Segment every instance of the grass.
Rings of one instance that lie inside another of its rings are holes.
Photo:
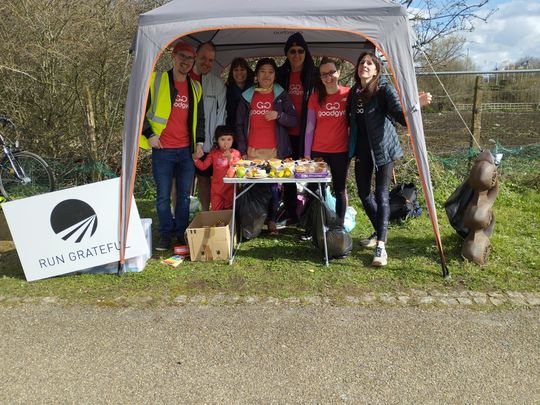
[[[440,229],[451,279],[443,279],[430,222],[425,212],[418,218],[391,225],[388,244],[389,264],[386,268],[378,270],[371,268],[372,251],[359,247],[359,240],[371,233],[366,216],[355,198],[352,203],[358,211],[356,228],[352,232],[354,248],[350,258],[332,261],[329,267],[324,266],[321,252],[308,242],[299,242],[300,230],[294,228],[286,229],[277,237],[263,236],[243,243],[232,267],[224,262],[185,262],[175,269],[158,262],[173,253],[168,252],[162,257],[155,253],[142,273],[128,273],[120,277],[113,275],[83,275],[59,277],[27,283],[12,243],[0,240],[0,294],[7,303],[12,298],[30,300],[34,297],[54,296],[69,303],[100,303],[104,305],[126,305],[133,299],[154,298],[153,302],[169,303],[178,295],[211,295],[220,293],[245,296],[250,295],[279,297],[321,295],[337,299],[366,292],[392,292],[414,288],[426,290],[465,289],[481,291],[538,291],[540,286],[540,191],[502,182],[499,196],[494,207],[497,223],[491,239],[492,249],[487,265],[481,267],[463,260],[460,255],[461,240],[447,222],[442,204],[451,192],[460,182],[449,173],[439,174],[435,167],[433,172]],[[142,217],[155,217],[153,201],[140,199],[137,203]]]

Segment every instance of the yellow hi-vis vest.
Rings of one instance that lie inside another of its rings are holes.
[[[166,125],[172,110],[169,77],[168,72],[153,72],[151,78],[150,94],[151,104],[146,116],[153,133],[160,136]],[[192,92],[194,97],[193,104],[193,111],[190,111],[192,123],[192,129],[193,145],[196,145],[196,137],[198,110],[198,104],[202,96],[202,86],[198,81],[190,80]],[[147,137],[141,134],[140,139],[140,147],[144,149],[152,149]]]

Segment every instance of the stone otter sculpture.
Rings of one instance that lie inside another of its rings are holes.
[[[495,217],[492,211],[492,208],[499,191],[497,169],[491,152],[487,151],[483,151],[478,156],[471,170],[467,181],[469,186],[473,189],[473,194],[471,200],[464,210],[463,221],[463,225],[470,230],[462,245],[461,253],[463,257],[480,265],[486,264],[491,247],[489,238],[493,232],[495,221]]]

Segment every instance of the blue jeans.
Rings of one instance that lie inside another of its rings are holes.
[[[186,146],[186,148],[152,149],[152,170],[154,179],[156,186],[156,206],[159,223],[158,229],[161,236],[170,237],[174,234],[183,238],[189,219],[190,192],[195,170],[193,162],[191,148]],[[176,187],[176,203],[174,220],[171,211],[171,191],[173,178],[175,179]]]

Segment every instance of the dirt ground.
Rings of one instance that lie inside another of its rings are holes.
[[[0,210],[0,258],[4,252],[5,253],[14,249],[14,245],[12,239],[6,220],[4,214],[2,210]]]
[[[0,242],[10,241],[12,240],[10,232],[6,221],[5,216],[2,210],[0,210]]]
[[[540,143],[540,111],[534,112],[482,112],[481,122],[482,126],[481,133],[481,146],[491,148],[488,140],[492,139],[507,148]],[[433,153],[445,153],[469,147],[469,136],[468,131],[456,112],[445,112],[441,113],[423,113],[424,128],[428,150]],[[471,123],[471,112],[461,112],[462,116],[466,124],[470,127]]]

